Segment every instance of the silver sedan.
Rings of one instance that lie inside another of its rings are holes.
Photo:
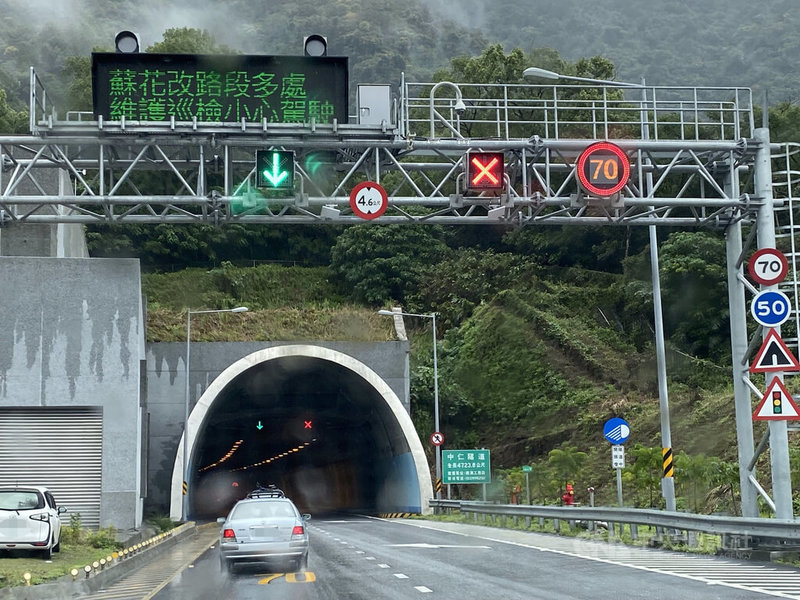
[[[248,497],[235,505],[227,517],[218,519],[222,526],[220,534],[220,563],[223,570],[231,570],[235,563],[254,562],[279,563],[283,565],[289,564],[296,570],[304,570],[307,566],[309,541],[306,523],[311,515],[301,515],[296,507],[288,498],[268,497]]]

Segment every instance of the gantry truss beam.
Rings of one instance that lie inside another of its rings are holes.
[[[743,88],[676,88],[642,87],[631,92],[612,86],[560,86],[403,83],[390,123],[370,124],[301,124],[254,122],[229,123],[105,121],[75,112],[59,122],[56,111],[46,104],[39,80],[32,72],[31,136],[0,136],[0,224],[33,223],[121,224],[126,223],[236,223],[363,224],[350,208],[350,191],[361,181],[375,181],[385,188],[389,198],[387,211],[371,223],[526,225],[655,225],[717,228],[750,218],[762,201],[752,193],[752,166],[759,144],[754,141],[751,92]],[[581,192],[575,166],[581,152],[599,138],[618,144],[630,158],[631,178],[621,193],[605,200]],[[295,188],[282,194],[255,188],[255,152],[266,149],[283,149],[295,152]],[[470,151],[503,151],[505,159],[505,188],[492,194],[469,191],[465,185],[465,158]],[[436,95],[440,88],[457,94],[455,99]]]
[[[422,140],[376,135],[371,139],[316,134],[309,131],[283,138],[247,136],[225,137],[198,135],[168,139],[155,135],[59,137],[27,136],[1,137],[0,207],[3,223],[230,223],[363,223],[350,209],[349,191],[361,180],[379,181],[389,194],[389,207],[379,223],[482,224],[580,224],[651,225],[721,227],[747,217],[759,206],[759,199],[743,190],[727,191],[721,180],[732,168],[748,174],[756,145],[750,142],[614,140],[630,156],[632,176],[621,194],[608,200],[583,195],[576,180],[576,158],[593,140],[508,139]],[[255,188],[254,157],[256,149],[277,148],[295,151],[295,192],[276,195]],[[465,155],[470,151],[504,151],[507,179],[504,191],[490,196],[467,191],[464,185]],[[54,186],[54,171],[67,175],[69,185]]]

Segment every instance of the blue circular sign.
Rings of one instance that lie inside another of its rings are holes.
[[[603,430],[604,437],[611,443],[616,445],[623,444],[629,438],[630,432],[629,424],[623,418],[611,418],[605,424]]]
[[[766,290],[758,293],[751,303],[751,314],[758,323],[766,327],[778,327],[789,318],[791,310],[791,304],[787,296],[782,292],[775,290]]]

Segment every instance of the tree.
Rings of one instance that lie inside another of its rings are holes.
[[[662,458],[660,449],[648,447],[638,443],[629,451],[631,458],[631,463],[625,467],[624,477],[634,485],[638,506],[651,507],[658,507],[658,493],[662,472]]]
[[[665,330],[673,343],[677,344],[690,354],[722,362],[727,360],[730,354],[729,309],[727,299],[727,263],[724,239],[721,235],[709,232],[675,232],[669,236],[660,249],[660,263],[662,294],[665,322]]]
[[[11,134],[27,133],[29,128],[28,115],[27,111],[16,111],[8,102],[5,90],[0,89],[0,133]]]
[[[739,513],[736,502],[736,492],[739,487],[739,467],[737,462],[732,462],[717,458],[711,459],[711,466],[709,470],[709,475],[713,485],[721,487],[723,492],[727,489],[730,496],[732,513],[735,517]],[[797,475],[796,469],[792,473],[793,489],[796,489]],[[792,459],[791,464],[796,467],[796,461]]]
[[[354,298],[369,304],[378,305],[393,300],[402,303],[410,291],[415,288],[426,265],[437,262],[447,254],[447,246],[435,235],[438,231],[426,226],[373,226],[363,225],[349,228],[338,238],[331,252],[331,266],[342,285],[348,288]]]
[[[163,53],[182,54],[186,53],[211,54],[233,54],[238,53],[227,46],[217,43],[215,38],[209,31],[186,27],[169,29],[164,32],[162,41],[153,44],[146,49],[148,53]]]
[[[675,465],[678,476],[683,479],[684,487],[688,488],[689,495],[689,499],[692,503],[695,513],[700,513],[700,502],[707,492],[708,486],[708,479],[712,463],[708,456],[702,453],[695,455],[689,455],[684,452],[680,452],[676,457]]]
[[[574,446],[570,446],[565,443],[562,447],[551,450],[548,455],[548,463],[552,469],[554,476],[559,480],[559,496],[562,491],[560,485],[563,481],[565,485],[571,481],[574,481],[581,477],[583,466],[587,458],[587,453],[580,451]]]

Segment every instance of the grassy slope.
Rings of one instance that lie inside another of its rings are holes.
[[[592,485],[598,489],[598,501],[615,495],[609,445],[602,435],[603,422],[616,415],[626,418],[633,429],[628,445],[661,446],[659,403],[654,355],[651,348],[639,353],[627,340],[616,316],[615,276],[603,274],[571,275],[559,281],[537,280],[487,299],[465,323],[447,333],[440,356],[442,426],[448,430],[449,447],[492,447],[493,467],[506,469],[546,459],[548,452],[566,442],[589,454],[585,480],[576,482],[578,487]],[[217,341],[260,340],[393,340],[392,320],[377,315],[374,307],[356,306],[346,301],[328,281],[326,268],[264,266],[248,269],[226,267],[210,271],[192,270],[163,275],[144,275],[143,287],[148,298],[148,341],[184,341],[186,305],[196,310],[247,305],[251,313],[197,316],[192,319],[192,340]],[[736,435],[732,391],[722,384],[707,389],[671,381],[668,389],[673,450],[736,460]],[[428,424],[418,423],[419,432],[427,432]],[[429,353],[428,344],[413,347]]]

